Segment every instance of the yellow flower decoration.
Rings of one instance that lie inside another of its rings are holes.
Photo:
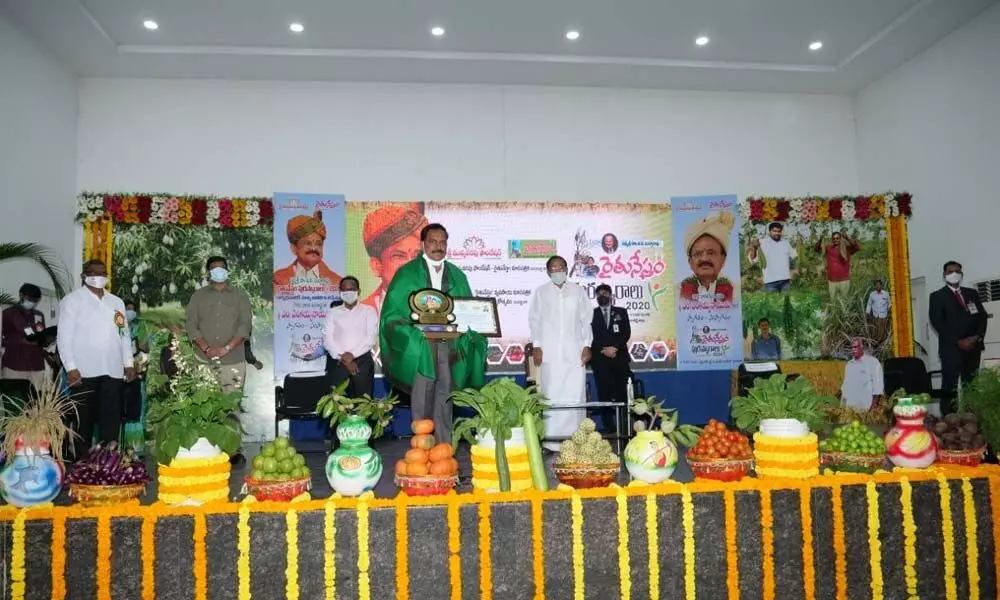
[[[584,547],[582,530],[583,524],[582,503],[579,494],[574,493],[571,499],[571,521],[572,543],[572,556],[574,580],[574,596],[575,600],[584,600],[585,596],[584,561]]]
[[[396,594],[398,599],[407,600],[409,596],[408,551],[408,511],[406,501],[407,497],[405,493],[400,495],[399,502],[395,511],[396,547],[396,567],[395,572]]]
[[[912,487],[907,477],[902,477],[900,481],[901,491],[900,499],[903,522],[904,573],[908,598],[917,598],[918,584],[916,565],[917,558],[916,545],[916,527],[913,510],[912,499]]]
[[[51,568],[52,572],[51,585],[51,600],[64,600],[66,596],[65,570],[66,562],[66,520],[65,515],[57,514],[53,516],[51,540]]]
[[[324,503],[324,576],[325,600],[336,600],[336,559],[335,548],[336,533],[335,510],[334,500],[330,499]]]
[[[686,486],[681,493],[682,503],[682,519],[684,538],[685,597],[689,600],[695,600],[697,596],[696,591],[695,539],[694,534],[694,509],[691,495]]]
[[[619,487],[615,495],[616,501],[616,514],[618,529],[618,562],[621,600],[631,600],[631,581],[630,564],[627,497],[624,491]],[[543,580],[544,574],[536,574],[536,579],[541,575]],[[544,599],[544,593],[539,596]]]
[[[962,477],[963,508],[965,527],[967,570],[969,581],[969,600],[978,600],[980,596],[980,578],[978,562],[977,518],[972,485],[968,477]]]
[[[491,561],[490,551],[491,547],[491,513],[489,501],[484,501],[479,506],[479,535],[480,565],[480,598],[483,600],[491,600],[492,596],[492,584]]]
[[[869,481],[866,485],[866,493],[868,513],[867,519],[868,531],[869,556],[872,594],[874,598],[881,598],[884,594],[884,584],[881,560],[880,524],[877,487],[874,481]]]
[[[958,597],[955,577],[956,565],[954,553],[954,539],[953,518],[951,508],[951,493],[948,481],[943,475],[938,475],[940,507],[942,522],[944,579],[945,583],[945,596],[947,600],[956,600]]]
[[[845,530],[842,497],[842,489],[840,483],[835,483],[832,488],[833,543],[835,558],[835,587],[837,598],[847,597],[847,574]]]
[[[370,566],[370,546],[369,539],[370,535],[369,526],[369,507],[367,498],[362,497],[357,508],[357,529],[358,551],[358,594],[359,600],[370,600],[370,582],[368,570]]]
[[[646,494],[646,520],[649,586],[650,600],[658,600],[660,592],[660,576],[658,544],[659,546],[657,513],[658,511],[656,495],[651,492]]]
[[[772,499],[770,490],[761,490],[760,494],[761,516],[762,567],[763,577],[762,595],[765,600],[774,600],[775,594],[774,538],[773,525]]]
[[[156,550],[155,535],[157,514],[153,511],[142,519],[140,549],[142,560],[142,585],[141,590],[142,600],[155,600],[156,596],[155,589],[155,554]]]
[[[238,586],[238,600],[251,600],[251,587],[250,583],[251,577],[250,554],[250,534],[249,521],[250,513],[249,506],[245,503],[240,506],[239,512],[237,529],[238,537],[237,544],[238,554],[237,564]],[[248,498],[253,498],[253,496],[248,496]]]
[[[816,583],[813,546],[814,542],[811,503],[811,489],[805,488],[799,492],[800,502],[801,523],[803,534],[803,579],[805,595],[805,600],[814,600]]]
[[[286,514],[286,600],[298,600],[299,596],[298,569],[298,560],[299,556],[298,545],[298,525],[297,512],[294,510],[289,510]]]
[[[194,581],[194,594],[195,600],[207,600],[207,555],[205,537],[206,539],[206,515],[202,510],[194,514],[193,539],[194,537],[194,557],[193,561]]]
[[[26,579],[25,564],[26,556],[25,545],[26,533],[25,529],[26,511],[21,509],[13,521],[12,535],[10,576],[11,584],[10,591],[12,600],[24,600],[26,589],[25,577]]]
[[[461,558],[460,554],[461,542],[460,505],[456,494],[451,490],[447,511],[448,529],[449,573],[451,600],[461,600],[462,594],[461,565]]]
[[[724,519],[725,527],[727,572],[726,577],[727,596],[729,600],[738,600],[740,595],[739,576],[737,530],[738,527],[735,494],[731,488],[724,491]]]

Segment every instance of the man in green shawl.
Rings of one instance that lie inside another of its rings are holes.
[[[448,233],[443,224],[433,223],[422,228],[420,236],[423,253],[398,269],[387,290],[380,317],[380,353],[383,371],[396,386],[410,393],[413,419],[433,419],[435,426],[435,435],[438,442],[450,443],[452,435],[452,403],[449,396],[453,389],[469,387],[478,388],[484,384],[486,349],[486,339],[477,332],[470,330],[451,341],[428,340],[420,330],[413,326],[409,301],[412,294],[420,289],[433,288],[457,297],[473,296],[466,275],[454,264],[446,261]]]

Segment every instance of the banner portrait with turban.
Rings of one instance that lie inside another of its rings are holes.
[[[389,285],[399,268],[420,255],[421,251],[420,234],[421,229],[428,224],[428,220],[422,213],[422,204],[399,204],[393,203],[380,206],[368,212],[364,219],[362,234],[370,268],[374,276],[379,279],[379,284],[363,302],[380,312]]]
[[[273,282],[276,289],[292,287],[299,285],[329,289],[338,289],[341,276],[328,267],[323,260],[327,231],[322,211],[318,210],[311,215],[297,215],[289,219],[286,226],[286,233],[291,252],[295,259],[291,264],[274,272]]]
[[[731,211],[719,211],[710,214],[690,224],[685,233],[684,245],[689,266],[693,274],[680,283],[680,302],[685,303],[704,303],[709,302],[732,303],[734,296],[734,284],[721,274],[728,255],[735,219]]]

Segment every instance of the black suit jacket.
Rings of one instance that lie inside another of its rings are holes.
[[[600,307],[594,309],[591,327],[593,332],[592,353],[596,357],[604,346],[612,346],[618,349],[618,357],[628,357],[627,344],[631,335],[631,331],[628,313],[625,308],[611,306],[610,327],[605,325],[603,311]],[[618,332],[614,331],[617,325]]]
[[[958,340],[977,335],[980,339],[979,350],[984,348],[983,340],[986,334],[988,317],[976,290],[969,288],[961,287],[960,290],[969,310],[964,309],[958,301],[950,287],[945,286],[930,295],[929,320],[939,335],[939,352],[951,349],[958,349],[957,344]],[[975,307],[975,315],[970,307]]]

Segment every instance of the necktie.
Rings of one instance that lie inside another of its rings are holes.
[[[956,299],[964,310],[968,310],[966,303],[960,289],[955,289],[954,294]]]
[[[606,328],[610,326],[610,320],[609,309],[605,308],[606,309],[603,309]]]

